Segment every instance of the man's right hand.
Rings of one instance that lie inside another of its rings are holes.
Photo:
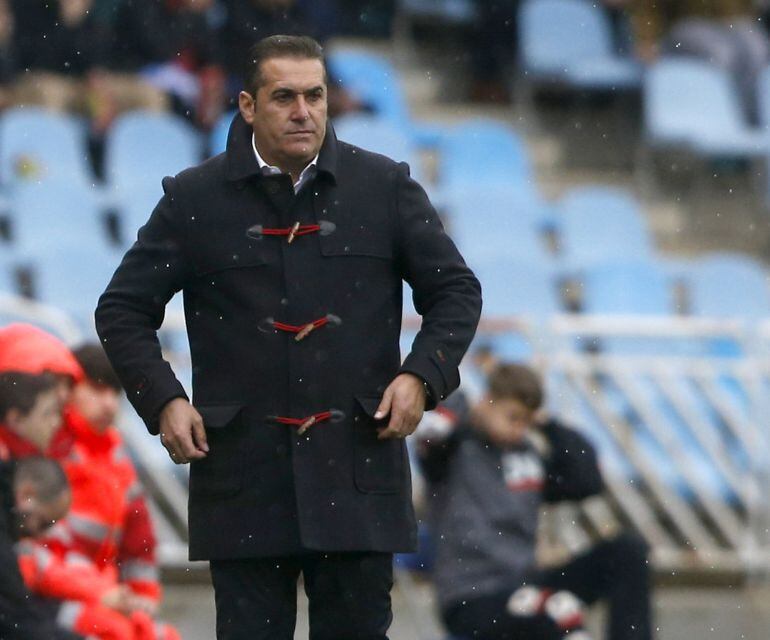
[[[209,450],[202,417],[192,405],[185,398],[175,398],[165,405],[160,414],[160,436],[161,442],[168,452],[173,462],[177,464],[185,464],[191,461],[205,458]]]

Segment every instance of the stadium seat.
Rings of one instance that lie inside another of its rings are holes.
[[[616,188],[594,186],[575,188],[563,196],[558,208],[560,213],[557,225],[559,232],[561,257],[567,269],[575,269],[599,262],[615,260],[645,260],[652,259],[654,252],[652,239],[639,204],[628,192]]]
[[[558,85],[581,90],[613,90],[638,88],[641,83],[641,68],[634,60],[616,54],[609,21],[602,7],[583,0],[528,0],[522,4],[519,15],[520,53],[523,71],[528,82],[544,85]]]
[[[369,52],[351,49],[340,49],[330,53],[327,59],[329,69],[333,76],[340,81],[344,88],[355,97],[373,109],[376,114],[401,125],[409,122],[408,108],[397,70],[385,57]]]
[[[85,127],[74,116],[55,113],[36,107],[27,106],[9,108],[0,115],[0,181],[7,185],[28,182],[41,182],[53,179],[68,180],[80,184],[90,184],[92,180],[86,145]]]
[[[644,114],[646,143],[653,149],[682,149],[709,159],[750,159],[764,157],[767,152],[767,136],[758,130],[750,128],[744,121],[735,87],[726,72],[703,61],[682,57],[662,59],[653,64],[646,73],[644,84]]]
[[[230,126],[237,112],[238,111],[228,111],[219,118],[209,135],[208,146],[209,144],[208,152],[209,156],[217,155],[225,151]]]
[[[371,151],[385,155],[394,160],[407,162],[410,166],[411,175],[419,182],[423,183],[421,161],[416,147],[409,136],[391,120],[371,115],[352,114],[337,118],[334,122],[334,128],[338,139]]]
[[[503,122],[490,119],[472,119],[457,125],[445,134],[440,145],[440,156],[438,180],[443,189],[453,189],[459,186],[514,186],[523,190],[534,190],[533,168],[528,152],[523,141],[513,129]]]
[[[545,266],[519,260],[515,255],[509,258],[503,258],[485,261],[474,265],[474,270],[481,283],[484,300],[484,311],[487,316],[522,316],[542,319],[552,314],[560,312],[560,305],[557,280],[552,269]]]
[[[583,312],[592,314],[671,315],[674,311],[670,285],[664,269],[655,263],[648,261],[631,261],[606,263],[594,265],[585,270],[583,280]]]
[[[740,318],[752,320],[762,320],[770,318],[770,290],[768,276],[761,264],[746,255],[724,253],[713,253],[694,261],[688,275],[690,312],[695,315],[719,318]]]
[[[13,242],[16,251],[23,255],[36,255],[47,252],[51,248],[61,244],[81,247],[81,252],[107,245],[107,235],[97,191],[91,187],[74,182],[49,181],[21,185],[15,191],[10,201],[10,218]]]
[[[66,243],[56,244],[34,255],[32,265],[34,271],[35,293],[38,300],[62,309],[78,321],[84,331],[93,327],[93,314],[99,296],[105,289],[119,263],[122,253],[104,246],[100,247],[86,244],[82,242],[74,244]]]
[[[425,125],[411,121],[407,103],[397,70],[387,58],[373,53],[355,49],[338,49],[327,55],[327,65],[333,78],[340,81],[345,90],[369,108],[377,115],[392,121],[395,125],[401,127],[418,145],[431,147],[436,145],[440,136],[439,130],[429,125]]]
[[[174,175],[185,168],[196,164],[201,160],[202,144],[199,135],[181,118],[168,114],[140,111],[133,111],[125,114],[118,118],[111,128],[106,141],[105,162],[107,180],[122,200],[125,194],[130,194],[137,188],[144,188],[148,185],[157,186],[163,176]]]

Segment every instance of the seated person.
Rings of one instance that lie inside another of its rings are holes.
[[[56,617],[60,607],[60,603],[39,599],[31,594],[25,585],[20,572],[14,546],[20,535],[36,535],[66,512],[66,496],[52,500],[40,501],[35,494],[28,491],[25,478],[30,473],[34,472],[30,463],[15,463],[6,458],[0,449],[0,638],[7,640],[77,640],[83,637],[56,626]]]
[[[100,344],[85,344],[72,352],[85,375],[74,384],[70,403],[64,408],[64,424],[73,442],[71,451],[62,461],[73,491],[72,515],[67,519],[71,541],[69,548],[87,556],[101,567],[112,566],[118,571],[121,582],[128,586],[134,594],[141,597],[147,612],[156,613],[162,595],[156,560],[156,537],[142,486],[115,423],[120,404],[122,388]]]
[[[39,540],[46,528],[66,514],[72,497],[65,473],[56,461],[40,457],[30,457],[17,461],[13,484],[13,493],[20,513],[19,528],[22,537],[17,546],[20,570],[27,587],[35,594],[57,604],[57,621],[62,626],[68,626],[75,632],[105,640],[176,640],[180,637],[171,627],[159,624],[132,602],[133,595],[127,587],[118,584],[115,572],[102,571],[87,559],[73,554],[58,556]]]
[[[582,628],[582,601],[589,604],[604,598],[609,607],[607,639],[613,640],[648,640],[651,636],[648,569],[645,544],[628,533],[600,543],[565,565],[543,570],[536,565],[535,550],[539,512],[544,501],[579,500],[602,492],[603,485],[593,447],[580,434],[540,414],[544,391],[536,374],[525,366],[498,363],[489,373],[486,394],[470,408],[457,393],[438,409],[437,419],[423,422],[417,432],[419,457],[428,485],[430,520],[437,548],[434,577],[442,618],[453,635],[494,640],[539,640],[588,638]]]
[[[10,371],[0,373],[0,449],[5,453],[5,457],[23,457],[29,455],[40,455],[48,449],[61,423],[61,407],[56,378],[50,374],[33,374]]]

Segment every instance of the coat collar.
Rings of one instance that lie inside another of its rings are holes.
[[[252,129],[241,117],[240,113],[236,113],[229,130],[226,147],[227,179],[231,181],[237,181],[255,176],[262,176],[261,172],[253,152],[251,141]],[[332,180],[336,182],[337,160],[337,139],[331,123],[327,121],[326,135],[321,147],[317,164],[318,172],[327,174]]]

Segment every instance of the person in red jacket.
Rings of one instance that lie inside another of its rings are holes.
[[[114,573],[108,569],[100,570],[91,560],[72,552],[58,554],[47,546],[42,535],[46,524],[41,517],[56,519],[64,516],[71,501],[72,495],[63,469],[55,460],[39,457],[28,457],[18,462],[13,489],[17,504],[35,504],[35,509],[30,511],[38,520],[25,522],[24,536],[17,545],[19,570],[28,589],[33,593],[52,602],[59,602],[56,620],[59,625],[86,636],[103,640],[179,640],[179,634],[171,626],[156,621],[132,601],[135,597],[127,586],[119,584]]]
[[[0,328],[0,372],[16,372],[36,375],[47,373],[55,377],[60,408],[69,402],[74,384],[83,379],[84,373],[71,351],[60,339],[30,324],[14,323]],[[11,456],[17,458],[38,453],[61,460],[68,454],[74,439],[65,424],[56,432],[44,451],[17,439],[12,442],[7,442],[8,434],[0,433],[0,439],[10,450]]]
[[[49,374],[36,375],[18,372],[2,372],[0,376],[0,446],[7,457],[19,458],[34,455],[40,455],[50,447],[51,442],[61,423],[61,412],[55,377]]]
[[[75,350],[74,355],[85,375],[74,387],[70,404],[64,410],[64,421],[67,429],[74,438],[73,448],[64,462],[74,493],[72,514],[68,520],[79,550],[104,566],[111,564],[117,566],[120,581],[143,599],[147,610],[154,613],[162,595],[155,556],[156,540],[144,492],[133,464],[124,447],[120,433],[114,424],[120,404],[121,386],[102,348],[97,344],[87,344]]]

